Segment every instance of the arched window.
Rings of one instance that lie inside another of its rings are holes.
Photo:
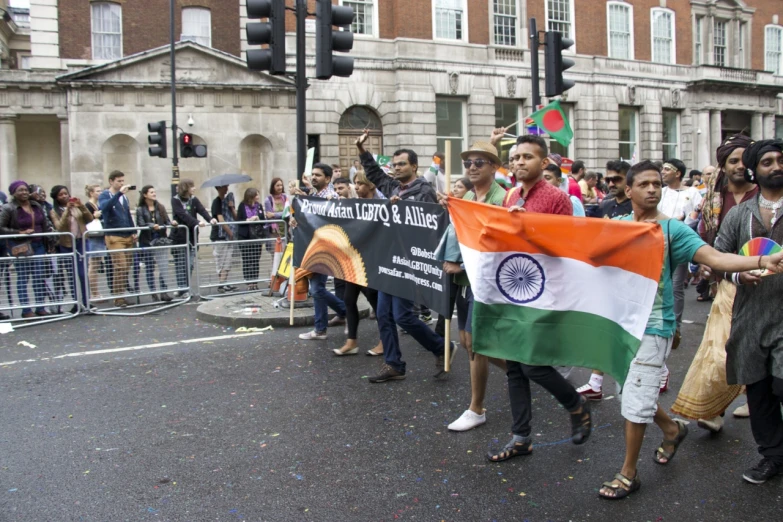
[[[339,128],[341,132],[348,131],[356,131],[361,132],[366,128],[372,131],[382,131],[382,125],[380,119],[374,111],[366,107],[360,106],[353,106],[345,111],[339,121]]]

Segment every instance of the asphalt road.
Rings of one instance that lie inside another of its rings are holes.
[[[551,396],[534,384],[534,454],[498,464],[485,461],[486,450],[502,445],[509,438],[510,418],[504,375],[493,369],[489,386],[486,425],[464,434],[449,433],[446,428],[469,404],[469,381],[465,353],[457,355],[452,377],[446,382],[433,381],[434,359],[407,336],[401,337],[409,374],[406,380],[371,386],[367,380],[381,362],[363,355],[337,358],[330,351],[343,342],[342,328],[332,329],[329,341],[305,342],[296,338],[305,328],[283,329],[238,338],[230,328],[198,322],[193,305],[186,305],[157,316],[134,318],[87,317],[24,329],[0,337],[0,521],[232,521],[368,521],[372,520],[523,521],[663,521],[782,521],[781,479],[757,487],[742,482],[740,473],[758,460],[748,421],[728,417],[723,432],[715,437],[695,426],[670,466],[658,466],[651,461],[662,434],[653,426],[648,432],[640,463],[641,490],[624,501],[610,502],[597,498],[599,485],[620,470],[624,448],[619,402],[615,396],[593,405],[595,432],[583,447],[568,442],[570,427],[567,415]],[[688,290],[684,344],[670,359],[671,391],[661,397],[663,405],[671,405],[700,340],[709,306],[695,302],[695,291]],[[377,340],[376,323],[364,320],[360,329],[361,348],[370,348]],[[570,379],[577,385],[585,383],[590,371],[579,368]],[[608,377],[604,396],[615,395]]]

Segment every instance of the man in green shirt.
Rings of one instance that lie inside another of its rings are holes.
[[[484,402],[490,362],[505,371],[505,361],[472,353],[472,332],[471,323],[472,319],[473,297],[468,279],[462,266],[457,239],[451,226],[446,241],[444,260],[444,271],[453,275],[459,291],[456,301],[460,342],[467,350],[470,358],[471,396],[470,407],[455,421],[447,427],[452,431],[466,431],[485,423]],[[466,151],[462,152],[463,166],[467,176],[474,185],[473,189],[465,193],[462,199],[493,205],[502,206],[506,192],[495,180],[495,174],[501,163],[497,155],[497,150],[492,144],[480,141],[475,143]]]
[[[676,325],[671,271],[681,264],[691,262],[705,265],[718,272],[743,272],[765,268],[775,273],[783,271],[783,253],[767,256],[740,256],[721,252],[707,245],[689,226],[658,211],[663,183],[660,169],[653,162],[647,160],[636,164],[628,171],[626,193],[633,204],[633,214],[618,219],[637,222],[658,222],[662,226],[665,245],[663,268],[653,306],[640,347],[633,360],[622,391],[621,411],[626,420],[625,427],[626,454],[624,464],[612,481],[605,482],[599,491],[599,496],[608,499],[621,499],[638,490],[641,484],[637,468],[638,460],[647,424],[654,422],[663,432],[664,440],[655,452],[653,459],[659,465],[670,464],[687,433],[687,425],[682,421],[673,421],[657,402],[661,376],[665,362],[670,353]]]

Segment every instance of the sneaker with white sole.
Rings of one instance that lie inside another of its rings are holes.
[[[455,421],[448,425],[448,429],[451,431],[462,432],[470,430],[479,426],[486,422],[486,415],[483,413],[479,415],[469,409],[468,409]]]
[[[724,423],[724,419],[719,415],[709,419],[698,419],[697,425],[702,428],[708,430],[714,433],[717,433],[721,431]]]
[[[588,400],[595,401],[599,401],[603,399],[602,389],[596,390],[595,391],[589,383],[582,386],[576,390],[577,392]]]
[[[740,406],[733,411],[733,416],[739,418],[746,418],[750,416],[748,403],[747,405],[747,403],[741,406]]]
[[[303,340],[327,340],[327,333],[320,333],[313,330],[312,331],[305,333],[299,335],[299,338]]]
[[[754,484],[762,484],[783,471],[783,466],[779,465],[772,461],[764,457],[756,466],[748,470],[743,473],[743,479],[748,482]]]

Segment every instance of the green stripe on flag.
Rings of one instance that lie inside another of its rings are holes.
[[[472,331],[473,349],[476,353],[505,360],[511,360],[537,366],[574,366],[600,370],[611,375],[622,385],[641,342],[626,331],[618,324],[599,315],[575,311],[551,311],[509,304],[497,304],[489,305],[475,301],[473,306]]]

